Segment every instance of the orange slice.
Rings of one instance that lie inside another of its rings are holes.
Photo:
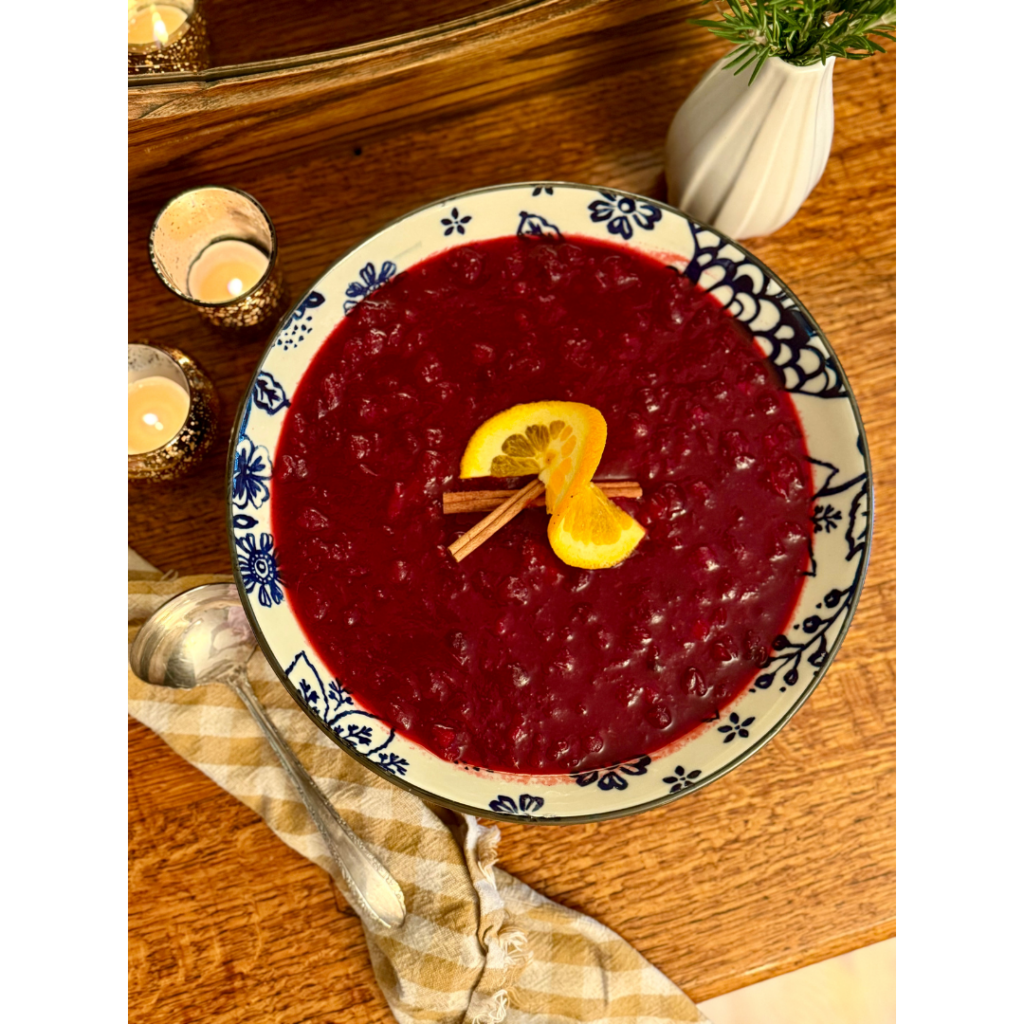
[[[580,403],[553,401],[517,405],[490,418],[473,433],[462,458],[459,472],[462,478],[485,476],[505,477],[536,474],[545,485],[547,510],[552,514],[568,499],[585,488],[597,469],[606,442],[607,430],[604,418],[596,408]]]
[[[616,505],[594,483],[588,483],[587,487],[567,504],[561,512],[553,515],[549,523],[548,536],[554,552],[564,562],[572,566],[587,569],[607,568],[620,563],[633,551],[645,533],[645,529],[627,513]]]
[[[554,551],[567,564],[587,569],[605,568],[617,564],[630,554],[646,531],[591,483],[603,453],[608,429],[600,410],[581,403],[551,401],[517,405],[490,418],[472,435],[461,461],[460,477],[537,475],[546,488],[546,506],[552,517],[547,532]]]

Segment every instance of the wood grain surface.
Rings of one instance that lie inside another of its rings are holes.
[[[320,53],[371,42],[438,26],[462,18],[482,17],[505,4],[505,0],[388,0],[345,0],[344,4],[318,0],[293,0],[286,6],[274,3],[239,3],[235,0],[204,0],[203,7],[211,47],[211,64],[216,67],[237,65]]]
[[[702,1000],[895,934],[895,47],[886,56],[836,65],[835,140],[826,174],[795,219],[771,237],[744,243],[785,281],[814,314],[843,362],[864,418],[874,469],[876,512],[874,546],[864,591],[850,634],[826,678],[790,724],[758,754],[718,782],[665,808],[624,820],[559,828],[502,825],[501,864],[547,896],[594,916],[623,935],[695,1000]],[[294,294],[298,295],[344,252],[396,216],[452,192],[505,181],[549,179],[598,183],[664,198],[663,141],[673,113],[722,48],[710,35],[686,22],[706,8],[663,0],[562,4],[558,18],[460,44],[459,55],[376,72],[363,92],[327,85],[323,102],[250,103],[154,119],[163,126],[130,136],[129,337],[176,345],[195,357],[213,380],[226,408],[212,454],[189,476],[173,484],[129,488],[129,541],[150,562],[183,573],[229,570],[223,498],[229,420],[267,339],[220,336],[159,284],[147,261],[146,237],[161,204],[184,187],[213,182],[235,185],[259,197],[277,226],[282,263]],[[130,722],[130,1000],[134,1022],[367,1024],[392,1020],[375,983],[356,916],[336,899],[326,875],[279,842],[261,821],[135,722]]]

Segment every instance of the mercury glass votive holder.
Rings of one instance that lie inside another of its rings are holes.
[[[128,344],[129,433],[128,478],[134,481],[173,479],[187,471],[205,455],[213,443],[220,403],[211,382],[189,356],[174,348],[163,348],[145,343]]]
[[[172,292],[189,303],[213,326],[235,329],[253,328],[277,319],[284,311],[289,297],[277,261],[276,235],[272,222],[261,205],[249,194],[230,187],[210,186],[191,189],[172,199],[157,216],[149,236],[150,257],[157,275]]]
[[[128,0],[128,75],[164,72],[193,72],[205,70],[210,65],[208,36],[202,9],[202,0]]]

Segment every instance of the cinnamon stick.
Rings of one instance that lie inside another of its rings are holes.
[[[457,562],[461,561],[516,515],[535,498],[543,493],[545,489],[544,485],[540,480],[535,478],[518,491],[514,492],[487,516],[449,546],[449,550],[455,558]]]
[[[477,490],[448,492],[443,493],[443,513],[448,514],[487,512],[497,508],[503,501],[517,493],[511,490]],[[637,481],[593,481],[608,497],[631,498],[640,498],[643,494],[642,488]],[[540,494],[529,503],[530,507],[544,505],[544,497]]]

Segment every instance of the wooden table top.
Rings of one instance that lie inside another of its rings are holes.
[[[610,925],[697,1001],[895,935],[895,47],[888,54],[835,66],[835,139],[826,173],[795,219],[772,236],[744,243],[791,287],[819,321],[842,361],[863,415],[873,463],[876,505],[874,547],[862,599],[844,646],[827,676],[792,722],[760,752],[718,782],[660,810],[621,820],[557,828],[502,824],[501,864],[540,892]],[[319,79],[230,83],[177,107],[157,97],[129,130],[129,337],[177,346],[196,358],[213,381],[225,405],[216,445],[201,467],[175,484],[129,487],[129,543],[158,567],[183,573],[230,571],[223,511],[224,470],[232,415],[267,338],[236,341],[219,335],[160,285],[147,260],[147,232],[160,206],[181,189],[205,183],[230,184],[256,195],[275,221],[284,271],[297,297],[343,252],[401,213],[460,190],[508,181],[546,179],[604,184],[664,199],[663,142],[672,115],[723,47],[686,18],[708,15],[698,4],[656,0],[550,0],[541,10],[444,47],[402,52]],[[279,842],[259,818],[174,754],[148,729],[130,720],[130,1000],[136,1024],[190,1021],[220,1024],[254,1021],[363,1024],[393,1020],[374,980],[358,919],[335,895],[327,875]]]

